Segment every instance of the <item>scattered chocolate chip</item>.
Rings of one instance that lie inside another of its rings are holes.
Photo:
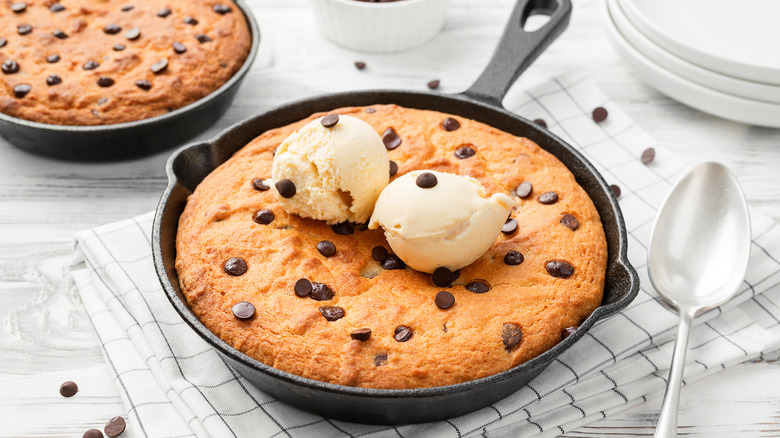
[[[470,291],[476,293],[484,293],[488,292],[491,288],[489,284],[488,284],[486,280],[473,280],[466,285],[465,288]]]
[[[387,150],[392,150],[400,146],[402,142],[402,140],[398,135],[394,129],[391,127],[385,130],[382,137],[383,142]]]
[[[643,164],[648,164],[654,160],[655,156],[655,149],[651,147],[644,150],[641,156],[641,160]]]
[[[46,81],[48,86],[56,85],[62,83],[62,80],[60,76],[56,74],[52,74],[47,77]]]
[[[431,81],[427,83],[428,88],[433,90],[438,88],[440,84],[440,80],[436,79],[435,80],[431,80]]]
[[[327,128],[331,128],[333,127],[338,123],[339,119],[339,115],[334,113],[335,114],[329,114],[325,116],[321,119],[321,125]]]
[[[344,317],[345,315],[345,311],[343,308],[335,306],[324,306],[319,308],[320,311],[324,318],[329,321],[335,321]]]
[[[558,200],[558,196],[556,192],[552,191],[548,192],[546,192],[542,194],[537,198],[540,203],[548,205],[556,203]]]
[[[578,328],[578,326],[571,326],[569,327],[562,329],[561,335],[562,333],[562,338],[565,339],[571,335],[575,333]]]
[[[580,224],[578,220],[573,215],[569,214],[564,214],[560,221],[562,224],[569,228],[573,231],[577,230]]]
[[[395,175],[396,174],[398,170],[398,166],[397,163],[391,160],[389,162],[389,174],[391,177]]]
[[[612,184],[614,185],[610,185],[610,189],[611,189],[616,198],[619,198],[621,194],[621,189],[618,185]]]
[[[534,123],[542,127],[547,128],[547,124],[545,120],[540,118],[536,118],[538,119],[533,120],[533,124]]]
[[[396,254],[390,254],[381,262],[382,268],[388,270],[403,269],[405,268],[405,264]]]
[[[62,383],[59,390],[60,394],[64,397],[71,397],[78,392],[78,387],[76,383],[72,381],[67,381]]]
[[[31,90],[31,85],[22,83],[23,84],[17,84],[14,88],[14,93],[15,97],[20,98],[22,98],[28,94]]]
[[[10,8],[15,13],[21,13],[25,11],[27,7],[27,3],[23,2],[18,2],[13,4],[12,4]]]
[[[566,278],[570,277],[574,273],[574,269],[571,264],[565,261],[559,260],[553,260],[547,262],[545,266],[548,273],[553,276],[559,278]]]
[[[151,82],[147,80],[137,80],[135,83],[136,86],[146,91],[151,90],[152,86]]]
[[[432,274],[432,280],[435,285],[439,287],[450,287],[452,283],[455,279],[454,273],[449,269],[445,267],[437,267]]]
[[[5,60],[0,67],[0,69],[6,74],[10,74],[17,73],[19,70],[19,65],[16,61],[9,59]]]
[[[121,44],[116,44],[113,46],[113,50],[116,51],[121,51],[125,49],[125,45]]]
[[[223,4],[218,4],[213,6],[213,11],[221,15],[223,15],[232,12],[232,8],[230,6]]]
[[[129,40],[135,40],[139,38],[141,33],[140,28],[136,27],[131,29],[125,33],[125,37]]]
[[[421,174],[416,178],[416,185],[421,188],[432,188],[436,186],[438,182],[436,177],[433,173],[425,172]]]
[[[236,318],[242,320],[246,320],[250,319],[254,316],[256,311],[255,307],[251,302],[243,301],[236,304],[232,307],[232,312]]]
[[[399,342],[405,342],[412,338],[413,334],[413,330],[407,326],[402,325],[395,328],[394,339]]]
[[[355,67],[359,70],[362,70],[366,68],[366,63],[361,61],[358,61],[354,62]]]
[[[166,7],[161,9],[157,12],[157,16],[163,18],[168,16],[171,14],[171,10],[168,8]]]
[[[597,123],[600,123],[607,119],[608,113],[608,112],[605,108],[601,107],[596,107],[592,112],[592,116],[593,120]]]
[[[7,44],[7,40],[4,38],[0,38],[0,48],[5,47]]]
[[[372,250],[371,254],[373,259],[379,261],[383,261],[388,257],[388,253],[387,249],[382,246],[375,246]]]
[[[353,339],[361,341],[367,341],[371,336],[372,332],[370,328],[361,328],[351,331],[349,336]]]
[[[118,34],[122,29],[118,24],[112,23],[107,25],[103,28],[104,33],[111,35]]]
[[[436,294],[435,299],[435,303],[439,308],[443,309],[447,309],[454,305],[455,299],[453,294],[447,291],[441,291]]]
[[[375,356],[374,361],[374,363],[376,367],[383,365],[385,361],[386,363],[387,357],[388,357],[386,353],[379,353]]]
[[[325,240],[319,242],[316,246],[317,250],[325,257],[329,257],[333,256],[336,252],[336,248],[334,243],[330,241]]]
[[[338,223],[331,226],[333,232],[339,235],[349,235],[354,233],[354,230],[352,226],[347,222],[341,222],[343,223]]]
[[[376,112],[376,109],[371,107],[368,107],[363,109],[363,111],[367,113],[372,114]]]
[[[248,266],[246,262],[242,258],[238,257],[232,257],[225,262],[224,267],[225,272],[233,276],[240,276],[244,274],[248,270]]]
[[[269,186],[265,184],[263,179],[259,178],[254,178],[256,179],[253,179],[251,184],[254,189],[258,191],[266,191],[270,189],[270,186]]]
[[[107,77],[100,77],[97,82],[97,84],[101,87],[108,87],[112,86],[115,82],[114,79]]]
[[[186,24],[193,25],[193,26],[198,24],[198,20],[195,19],[195,18],[188,16],[184,18],[183,21]]]
[[[168,61],[167,59],[163,59],[154,63],[150,68],[151,70],[154,74],[158,74],[162,72],[167,69],[168,65]]]
[[[56,13],[56,12],[60,12],[66,9],[65,6],[60,3],[53,3],[49,8],[50,11]]]
[[[455,156],[460,159],[464,159],[469,158],[475,155],[476,151],[470,146],[462,146],[455,151]]]
[[[502,227],[501,230],[502,233],[507,235],[512,234],[517,230],[518,226],[517,220],[513,218],[509,218]]]
[[[83,69],[86,70],[93,70],[99,67],[99,65],[97,62],[90,60],[83,64]]]
[[[524,256],[519,252],[514,250],[506,253],[504,257],[504,263],[507,265],[517,265],[521,264],[524,260]]]
[[[31,25],[27,24],[21,24],[17,26],[17,31],[19,35],[26,35],[32,32],[33,29]]]
[[[226,68],[228,64],[224,62],[222,62],[219,64],[221,68]]]
[[[104,436],[102,432],[100,430],[96,429],[88,429],[82,436],[82,438],[103,438]]]
[[[501,334],[502,340],[504,344],[507,351],[510,351],[520,343],[522,339],[522,332],[519,326],[515,324],[511,323],[505,323],[502,327]]]
[[[312,289],[312,285],[310,281],[304,278],[300,278],[302,279],[297,280],[294,286],[294,291],[297,296],[302,297],[306,297],[311,293]]]
[[[172,45],[173,48],[176,53],[181,54],[186,52],[188,50],[187,49],[182,43],[178,42],[174,42]]]
[[[105,426],[104,431],[107,436],[112,438],[118,436],[124,431],[126,426],[126,422],[124,418],[120,416],[115,416],[108,421]]]
[[[526,182],[521,183],[515,190],[516,195],[521,198],[525,198],[529,196],[532,190],[532,184],[526,181]]]
[[[195,37],[201,44],[212,41],[212,39],[208,36],[204,34],[199,34],[195,35]]]
[[[253,217],[253,221],[259,224],[266,225],[270,224],[275,218],[274,214],[271,210],[267,209],[261,209],[256,212]]]
[[[103,105],[108,102],[108,99],[104,97],[102,97],[98,99],[97,104],[99,105]]]
[[[51,54],[53,55],[48,55],[46,59],[48,63],[57,63],[59,60],[60,62],[60,56],[57,54]]]
[[[442,129],[446,131],[454,131],[460,128],[460,123],[456,119],[449,117],[443,120],[441,124]]]
[[[291,180],[287,179],[282,179],[275,183],[275,187],[280,195],[285,198],[292,198],[296,193],[296,186]]]
[[[121,11],[126,12],[127,12],[134,9],[134,6],[132,5],[126,5],[121,8]]]

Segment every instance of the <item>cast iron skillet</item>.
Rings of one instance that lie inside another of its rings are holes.
[[[241,82],[254,61],[259,47],[259,28],[248,7],[240,0],[235,0],[236,5],[245,18],[250,31],[251,43],[249,54],[240,69],[221,87],[197,101],[166,114],[142,120],[110,125],[82,126],[56,125],[30,121],[0,113],[0,135],[16,146],[27,151],[55,158],[79,161],[104,161],[125,159],[147,155],[183,143],[209,127],[227,110],[234,98]]]
[[[156,269],[164,290],[175,308],[192,329],[213,346],[238,372],[265,392],[293,406],[333,418],[365,423],[395,424],[434,421],[464,414],[486,406],[515,392],[535,377],[597,322],[627,306],[637,294],[639,283],[637,274],[628,261],[626,231],[621,212],[612,191],[590,163],[562,140],[531,122],[503,109],[500,103],[507,90],[519,75],[566,27],[571,10],[570,0],[519,0],[511,16],[509,24],[487,69],[470,89],[459,95],[444,95],[427,92],[393,91],[369,91],[338,93],[299,101],[270,111],[229,128],[212,141],[181,148],[172,155],[167,164],[169,183],[157,209],[153,229],[153,252]],[[581,325],[575,333],[538,357],[505,372],[470,382],[433,388],[386,390],[342,386],[305,378],[270,367],[243,354],[214,335],[194,316],[181,293],[174,265],[177,224],[188,196],[207,175],[252,139],[266,131],[304,119],[313,113],[348,106],[362,106],[391,103],[412,108],[440,111],[474,119],[515,135],[529,138],[554,155],[568,167],[596,205],[605,228],[608,247],[608,264],[603,302]],[[532,34],[521,30],[526,19],[531,13],[544,13],[552,16],[547,24]]]

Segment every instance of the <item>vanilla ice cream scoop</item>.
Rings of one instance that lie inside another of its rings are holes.
[[[369,226],[370,230],[381,226],[385,231],[385,236],[393,251],[408,265],[416,270],[429,273],[442,266],[454,271],[472,263],[485,253],[496,239],[514,204],[511,198],[504,194],[497,194],[487,197],[484,187],[474,178],[435,171],[412,171],[398,178],[386,187],[379,196]]]
[[[273,162],[272,176],[277,189],[277,197],[286,212],[325,221],[330,224],[347,221],[361,223],[369,218],[380,193],[389,182],[389,158],[381,137],[370,125],[355,117],[331,114],[322,118],[314,120],[289,136],[277,149]]]

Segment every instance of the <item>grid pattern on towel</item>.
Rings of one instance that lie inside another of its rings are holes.
[[[150,247],[152,213],[77,233],[76,259],[70,274],[99,337],[106,361],[128,410],[128,436],[161,437],[283,436],[294,437],[532,436],[554,436],[645,401],[647,397],[665,387],[677,321],[676,315],[664,307],[650,285],[645,268],[650,228],[657,208],[684,166],[670,152],[659,146],[596,88],[592,81],[582,74],[570,73],[509,97],[506,107],[530,119],[543,118],[551,131],[579,149],[593,163],[609,183],[622,187],[620,203],[629,233],[629,258],[641,276],[642,290],[628,309],[597,325],[530,384],[504,400],[470,414],[440,422],[400,426],[372,426],[327,419],[284,404],[263,393],[229,367],[214,350],[188,328],[167,302],[153,270]],[[735,299],[697,319],[691,338],[685,382],[695,380],[780,347],[780,228],[772,220],[752,212],[753,241],[750,264],[744,286]],[[592,122],[591,110],[599,105],[609,109],[609,119],[599,124]],[[646,166],[638,158],[646,147],[656,147],[656,159]]]

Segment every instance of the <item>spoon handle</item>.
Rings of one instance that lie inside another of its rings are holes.
[[[658,422],[654,436],[656,438],[672,438],[677,436],[677,427],[679,399],[690,331],[694,312],[681,309],[677,337],[675,344],[669,375]]]

